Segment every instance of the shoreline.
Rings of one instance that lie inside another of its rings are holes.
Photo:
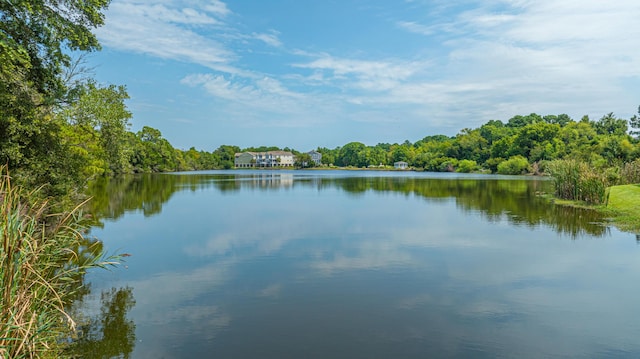
[[[604,204],[598,205],[591,205],[581,201],[566,200],[551,196],[550,200],[557,205],[589,209],[597,211],[603,214],[610,221],[609,223],[622,231],[633,233],[640,234],[640,184],[631,184],[627,185],[622,185],[612,186],[607,188],[607,200]]]

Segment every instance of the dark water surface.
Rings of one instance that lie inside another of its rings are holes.
[[[109,251],[131,254],[120,268],[90,273],[91,291],[81,306],[86,316],[93,318],[80,351],[87,357],[174,358],[412,358],[441,357],[640,357],[640,251],[635,235],[611,229],[595,212],[555,206],[539,195],[552,190],[550,181],[533,178],[401,172],[281,171],[224,171],[127,177],[94,186],[93,210],[104,225],[91,233],[103,240]]]

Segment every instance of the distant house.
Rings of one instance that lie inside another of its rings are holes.
[[[397,161],[399,162],[394,162],[394,168],[397,169],[403,169],[403,170],[408,168],[408,163],[403,161]]]
[[[236,168],[241,168],[254,167],[256,163],[255,160],[254,153],[250,152],[244,152],[242,153],[236,153],[235,156],[234,164]]]
[[[288,151],[269,151],[265,152],[250,152],[236,153],[235,156],[234,164],[236,168],[261,167],[293,167],[294,163],[294,157],[292,153]]]
[[[310,151],[307,153],[310,155],[311,159],[316,165],[320,165],[321,163],[322,155],[321,153],[314,150]]]

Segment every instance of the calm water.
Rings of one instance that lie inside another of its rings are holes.
[[[110,251],[130,254],[122,267],[89,274],[90,290],[81,307],[86,316],[85,337],[76,348],[87,357],[174,358],[400,358],[459,357],[640,357],[640,250],[634,234],[617,232],[591,211],[555,207],[538,195],[552,190],[550,181],[518,177],[395,172],[285,171],[224,171],[120,178],[94,187],[93,211],[101,218],[102,227],[92,231]]]

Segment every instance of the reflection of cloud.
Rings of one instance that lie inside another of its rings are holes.
[[[263,289],[258,292],[258,296],[261,297],[270,297],[274,298],[279,296],[282,289],[282,284],[272,284]]]
[[[432,295],[428,293],[418,295],[402,299],[398,302],[397,307],[401,309],[413,310],[425,303],[432,301],[433,297]]]
[[[352,270],[376,270],[393,267],[405,267],[416,261],[411,255],[409,251],[396,251],[393,253],[382,251],[375,251],[365,251],[359,252],[357,256],[347,256],[338,252],[332,259],[312,262],[309,264],[310,268],[317,270],[326,275]]]
[[[231,262],[225,262],[203,267],[184,273],[176,272],[160,273],[148,278],[131,283],[136,292],[135,296],[139,305],[136,309],[145,308],[145,310],[152,310],[156,306],[166,306],[171,305],[195,298],[200,294],[211,290],[225,283],[229,278],[230,274],[228,268]]]
[[[209,340],[216,336],[219,331],[227,327],[232,319],[230,315],[226,313],[217,305],[213,303],[201,302],[200,296],[210,293],[230,279],[230,275],[228,269],[232,262],[228,261],[205,266],[186,272],[167,272],[129,283],[134,289],[137,305],[131,313],[139,327],[144,327],[144,338],[139,339],[144,342],[137,345],[145,347],[142,352],[154,351],[154,347],[166,347],[166,342],[183,342],[197,333],[201,340]],[[168,332],[167,327],[174,328]],[[193,301],[200,304],[192,304]],[[178,339],[173,336],[182,337]]]

